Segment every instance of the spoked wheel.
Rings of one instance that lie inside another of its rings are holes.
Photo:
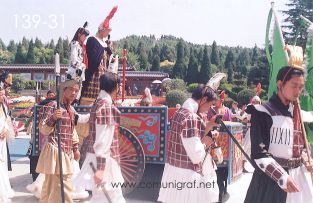
[[[126,194],[131,192],[140,181],[143,175],[145,168],[145,158],[143,149],[137,137],[130,131],[126,128],[120,126],[119,129],[119,139],[120,161],[120,165],[125,184],[123,184],[127,187],[123,187],[123,194]]]

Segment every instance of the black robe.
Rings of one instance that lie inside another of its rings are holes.
[[[254,173],[245,198],[245,203],[286,203],[287,193],[283,190],[280,187],[277,183],[262,171],[260,169],[256,169]],[[271,116],[265,113],[256,110],[252,104],[248,106],[247,113],[251,114],[251,127],[250,131],[251,139],[251,160],[273,156],[268,152],[270,141],[270,130],[273,123]],[[274,106],[278,110],[280,111],[283,116],[292,117],[291,113],[288,110],[289,106],[284,105],[275,93],[269,100],[270,105]],[[263,143],[266,146],[262,147]],[[289,170],[285,169],[287,172]]]

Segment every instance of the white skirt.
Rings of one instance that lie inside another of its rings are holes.
[[[203,176],[196,172],[188,169],[178,168],[166,163],[165,166],[162,179],[161,184],[158,201],[166,203],[184,203],[184,202],[188,203],[192,202],[203,203],[218,202],[218,198],[219,192],[215,173],[205,176]]]
[[[8,199],[13,197],[14,196],[14,192],[11,187],[9,180],[8,170],[7,165],[7,157],[6,140],[4,139],[0,139],[0,181],[0,202],[4,202]]]
[[[293,179],[300,190],[300,192],[292,193],[287,193],[287,198],[286,203],[301,203],[299,202],[308,203],[313,203],[313,192],[312,183],[311,179],[310,174],[307,170],[305,166],[301,166],[299,167],[294,169],[290,169],[289,172],[289,174]]]
[[[96,188],[96,184],[94,182],[94,173],[91,168],[89,163],[92,162],[96,167],[96,155],[91,153],[87,153],[86,158],[82,166],[81,170],[73,180],[73,185],[81,187],[87,190],[92,190]],[[119,184],[125,183],[122,175],[120,166],[119,165],[116,160],[111,157],[108,158],[106,158],[106,163],[104,173],[103,182],[106,182],[105,187],[107,191],[113,190],[112,184],[116,183]]]

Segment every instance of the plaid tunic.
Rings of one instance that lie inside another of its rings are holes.
[[[76,151],[78,148],[78,143],[73,143],[74,118],[74,114],[75,110],[72,106],[67,107],[67,108],[63,105],[60,106],[60,107],[62,111],[62,117],[60,120],[60,127],[61,147],[62,151],[71,156],[72,155],[72,151]],[[52,144],[57,147],[58,145],[58,138],[56,126],[56,120],[54,120],[53,115],[57,106],[56,102],[54,101],[43,107],[43,111],[45,115],[43,119],[43,122],[49,127],[54,128],[54,131],[49,135],[48,140],[47,142]]]
[[[89,135],[84,141],[82,148],[82,156],[86,157],[86,152],[95,154],[94,146],[96,139],[97,134],[96,129],[96,125],[113,125],[115,126],[113,138],[110,148],[110,156],[118,162],[120,157],[118,139],[118,128],[119,124],[120,112],[117,108],[104,99],[100,99],[98,98],[94,106],[92,107],[90,115],[90,128]],[[104,170],[105,166],[105,158],[102,156],[97,156],[97,170]]]
[[[205,122],[204,117],[206,116],[201,117],[195,113],[183,108],[181,108],[175,112],[173,116],[170,124],[169,133],[169,138],[167,148],[167,153],[166,162],[171,165],[177,167],[181,168],[188,169],[201,173],[202,169],[202,162],[198,164],[193,164],[191,160],[188,156],[186,151],[183,145],[181,137],[184,138],[199,137],[200,139],[204,136],[205,130]]]

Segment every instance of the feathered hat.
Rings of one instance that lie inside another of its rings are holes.
[[[216,92],[217,91],[221,81],[224,78],[226,78],[226,74],[224,73],[216,73],[213,77],[212,76],[208,82],[207,82],[206,86],[211,88],[212,89]]]
[[[286,49],[288,53],[288,64],[289,66],[294,68],[297,69],[304,71],[303,60],[303,51],[302,47],[298,46],[290,45],[286,45],[285,47],[285,51]]]
[[[114,6],[109,14],[105,19],[103,22],[101,22],[98,28],[99,32],[101,30],[109,29],[110,27],[109,22],[110,24],[110,21],[114,15],[117,10],[118,7],[116,6]]]

